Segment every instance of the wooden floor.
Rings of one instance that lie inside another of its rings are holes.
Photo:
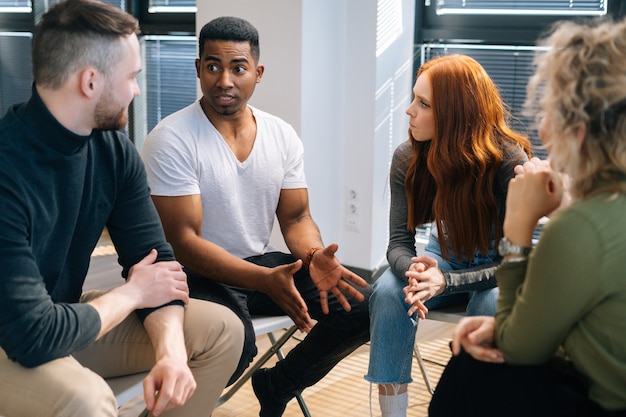
[[[303,391],[303,397],[313,417],[357,417],[370,416],[370,389],[372,389],[371,402],[372,416],[380,416],[376,387],[369,384],[363,377],[367,370],[369,355],[369,343],[358,349],[338,365],[319,383]],[[418,345],[423,358],[428,361],[426,365],[432,382],[436,383],[450,355],[448,345],[449,337],[453,328],[451,324],[426,320],[421,323],[418,333]],[[259,415],[259,405],[248,382],[228,401],[213,412],[213,417],[251,417]],[[409,388],[409,404],[408,417],[427,417],[427,407],[431,397],[425,386],[423,379],[415,360],[412,374],[414,381]],[[295,398],[290,402],[284,415],[286,417],[299,417],[303,415]],[[267,347],[266,337],[262,337],[257,340],[260,350]]]
[[[305,390],[302,395],[313,417],[349,417],[380,416],[376,387],[369,384],[363,377],[367,371],[369,355],[369,343],[358,349],[340,363],[323,379],[316,385]],[[448,344],[454,324],[436,321],[426,320],[420,322],[417,338],[418,345],[427,367],[432,383],[436,384],[445,364],[450,356]],[[122,282],[119,265],[117,264],[115,252],[105,238],[92,257],[92,264],[84,289],[99,288],[110,288]],[[212,417],[253,417],[259,415],[259,406],[249,381],[228,401],[213,411]],[[431,396],[428,392],[416,361],[414,360],[412,374],[414,381],[409,387],[409,406],[408,417],[427,417],[427,407]],[[120,417],[137,417],[143,408],[143,400],[139,397],[120,410]],[[292,400],[287,407],[284,417],[298,417],[303,415],[296,400]],[[267,336],[260,336],[257,343],[261,353],[270,345]],[[285,346],[285,352],[298,343],[298,339],[291,339]],[[275,361],[270,360],[268,367]],[[296,332],[296,337],[303,337]]]

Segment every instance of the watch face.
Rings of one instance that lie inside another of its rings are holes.
[[[505,236],[500,241],[498,247],[498,251],[500,256],[513,255],[528,255],[532,249],[530,247],[526,247],[512,244]]]
[[[504,256],[510,254],[509,249],[508,240],[507,240],[504,238],[502,238],[499,243],[498,247],[498,251],[500,256]]]

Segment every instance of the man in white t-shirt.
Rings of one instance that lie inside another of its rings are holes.
[[[369,322],[368,301],[371,289],[364,280],[342,266],[336,256],[337,244],[324,245],[318,228],[310,215],[306,180],[304,175],[302,142],[293,128],[281,119],[248,105],[256,85],[261,79],[264,69],[259,63],[258,32],[248,21],[232,17],[220,17],[204,25],[199,38],[199,57],[195,65],[203,94],[201,99],[164,119],[147,137],[142,154],[147,170],[152,196],[177,259],[185,266],[192,296],[221,303],[231,308],[242,320],[246,329],[246,341],[240,365],[231,382],[243,372],[256,353],[255,339],[249,315],[289,315],[307,337],[273,368],[257,370],[252,378],[252,385],[261,405],[261,417],[282,415],[288,402],[298,392],[320,380],[343,358],[369,340]],[[291,253],[281,253],[270,246],[270,237],[276,215],[285,241]]]

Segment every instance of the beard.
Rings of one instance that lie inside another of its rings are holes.
[[[127,111],[128,113],[128,106],[123,106],[116,102],[108,89],[104,96],[100,99],[95,108],[94,114],[95,128],[101,130],[124,130],[128,120]]]
[[[237,111],[235,110],[226,109],[222,109],[222,110],[216,112],[220,115],[223,116],[229,116],[237,113]]]
[[[239,104],[223,105],[217,102],[213,99],[209,99],[205,94],[201,99],[201,105],[204,111],[214,113],[221,116],[229,116],[237,114],[241,109],[241,105]]]

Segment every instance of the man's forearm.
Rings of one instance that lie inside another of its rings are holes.
[[[197,384],[188,363],[189,357],[185,343],[184,330],[184,322],[185,308],[181,306],[166,306],[150,314],[143,323],[152,344],[155,355],[155,363],[143,383],[144,387],[144,398],[147,409],[151,411],[152,415],[158,416],[163,412],[184,405],[196,390]]]
[[[323,248],[324,246],[319,229],[313,219],[309,217],[299,222],[296,222],[283,229],[283,235],[285,242],[291,253],[296,259],[305,259],[309,250],[314,247],[318,247]]]
[[[184,307],[175,305],[171,305],[159,309],[148,315],[144,322],[144,326],[149,336],[153,346],[156,360],[169,357],[186,362],[188,358],[184,341],[183,322],[184,324]]]
[[[244,288],[257,290],[261,287],[257,281],[262,280],[266,277],[269,272],[267,268],[259,266],[241,259],[233,255],[221,247],[200,237],[195,237],[194,239],[178,242],[172,242],[177,258],[184,266],[197,274],[212,280],[226,284]]]
[[[105,293],[94,298],[86,301],[90,305],[96,310],[100,318],[101,326],[97,339],[100,338],[120,323],[137,308],[134,298],[131,293],[127,293],[122,286]]]

